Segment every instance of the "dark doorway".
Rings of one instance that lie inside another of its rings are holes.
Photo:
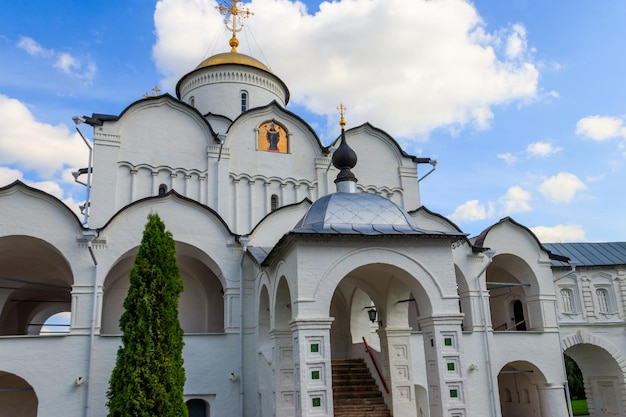
[[[520,331],[525,331],[527,330],[525,321],[524,316],[523,305],[520,300],[516,300],[513,304],[513,309],[515,326],[515,330]]]

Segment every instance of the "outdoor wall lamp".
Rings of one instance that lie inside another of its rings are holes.
[[[367,313],[370,320],[373,324],[376,320],[377,316],[377,312],[375,308],[371,306],[369,307],[365,307],[367,310],[368,308]]]

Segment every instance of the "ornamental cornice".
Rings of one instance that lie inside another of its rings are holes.
[[[170,176],[174,177],[180,175],[189,178],[194,175],[196,175],[201,178],[205,178],[207,175],[207,170],[190,169],[186,169],[181,167],[172,167],[163,165],[157,166],[153,166],[149,164],[144,163],[135,165],[127,161],[121,161],[117,164],[119,166],[128,168],[130,172],[135,173],[142,169],[150,171],[152,175],[156,175],[160,172],[166,171]]]
[[[121,137],[120,135],[97,132],[97,130],[94,134],[94,143],[100,145],[111,146],[115,146],[119,147],[121,141]]]
[[[269,177],[262,175],[258,175],[238,174],[230,173],[230,177],[233,182],[238,182],[245,179],[251,182],[259,181],[264,184],[268,185],[272,183],[279,183],[282,187],[290,184],[295,187],[301,187],[303,186],[309,189],[314,189],[317,185],[317,181],[312,181],[305,179],[284,178],[276,177]]]
[[[245,67],[240,69],[226,69],[218,70],[214,69],[210,72],[201,72],[196,75],[189,77],[182,87],[180,93],[182,97],[189,92],[197,88],[208,85],[222,83],[232,83],[252,85],[272,92],[283,97],[286,93],[280,84],[263,75],[261,75],[254,70],[246,70]]]

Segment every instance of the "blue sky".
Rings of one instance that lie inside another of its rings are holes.
[[[291,89],[290,109],[311,123],[324,143],[329,143],[337,134],[336,104],[346,104],[348,128],[367,121],[393,135],[409,153],[438,160],[437,170],[421,182],[422,205],[452,219],[471,236],[508,215],[532,229],[542,241],[626,241],[626,224],[623,220],[626,162],[626,24],[626,3],[621,0],[590,1],[486,0],[347,0],[332,2],[307,1],[253,0],[247,3],[255,15],[246,21],[239,50],[265,62]],[[173,95],[176,81],[209,55],[226,51],[228,38],[213,0],[0,1],[0,186],[19,179],[53,194],[75,209],[84,197],[84,189],[72,183],[71,170],[86,165],[87,149],[73,129],[72,116],[99,113],[117,114],[156,85]]]

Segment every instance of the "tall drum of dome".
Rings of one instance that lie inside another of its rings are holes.
[[[240,6],[240,0],[229,0],[217,7],[225,17],[226,27],[233,33],[230,41],[231,51],[214,55],[204,60],[193,70],[182,77],[176,85],[176,94],[178,98],[196,108],[203,114],[223,115],[233,120],[246,110],[256,107],[263,106],[275,101],[284,108],[289,100],[289,90],[283,81],[279,78],[265,65],[256,59],[236,51],[239,43],[236,33],[242,30],[242,19],[253,14],[247,9]]]

